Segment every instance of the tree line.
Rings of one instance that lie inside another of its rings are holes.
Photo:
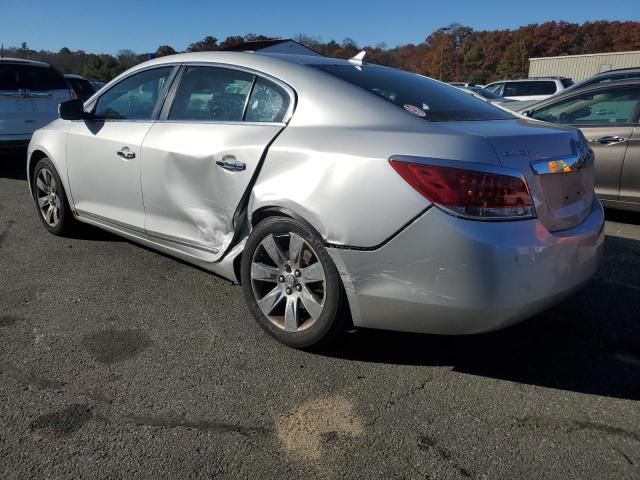
[[[340,42],[333,40],[324,43],[321,38],[300,34],[293,39],[328,57],[349,58],[366,49],[368,62],[399,68],[448,81],[462,81],[481,84],[500,79],[527,77],[528,58],[539,57],[640,50],[640,22],[602,21],[587,22],[582,24],[552,21],[539,24],[533,24],[514,29],[476,31],[470,27],[457,24],[452,24],[431,33],[420,43],[388,48],[383,44],[372,46],[360,46],[349,37]],[[88,53],[82,50],[72,51],[65,47],[56,52],[31,50],[24,42],[20,47],[4,48],[4,55],[43,61],[53,65],[65,73],[76,73],[93,80],[107,81],[133,66],[152,57],[174,54],[176,50],[171,45],[160,45],[155,52],[141,54],[128,50],[121,50],[116,55]],[[212,35],[190,44],[186,51],[215,51],[238,45],[248,41],[273,39],[263,35],[250,34],[245,36],[230,36],[221,41]]]

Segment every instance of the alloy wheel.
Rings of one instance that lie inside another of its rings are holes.
[[[60,221],[62,204],[56,181],[51,171],[47,168],[43,168],[38,171],[36,178],[36,197],[41,215],[47,224],[51,227],[56,227]]]
[[[325,272],[317,254],[307,241],[297,234],[290,232],[286,234],[270,234],[261,241],[253,256],[251,266],[251,284],[254,296],[261,311],[275,326],[288,332],[300,332],[310,327],[318,320],[324,308],[326,297],[326,281]]]

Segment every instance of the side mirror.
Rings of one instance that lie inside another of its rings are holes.
[[[82,99],[73,99],[60,103],[58,109],[59,117],[64,120],[81,120],[87,117],[84,111],[84,107]]]

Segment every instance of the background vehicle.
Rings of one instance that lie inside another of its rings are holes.
[[[479,95],[484,98],[494,103],[511,103],[516,101],[509,99],[500,96],[488,90],[481,87],[473,86],[461,86],[460,89]]]
[[[4,57],[0,57],[0,148],[25,147],[35,130],[57,118],[59,103],[73,98],[73,93],[61,74],[51,66],[45,63]]]
[[[88,100],[96,91],[93,86],[90,82],[79,75],[71,74],[65,74],[64,77],[71,86],[76,94],[77,97],[84,101]]]
[[[595,154],[596,180],[596,192],[606,207],[640,211],[640,127],[638,123],[640,116],[640,79],[603,82],[567,92],[525,109],[521,113],[538,120],[577,127],[583,132]]]
[[[518,100],[533,100],[537,101],[545,99],[561,91],[570,86],[574,83],[571,79],[558,77],[550,77],[546,78],[532,78],[513,80],[508,80],[493,82],[485,86],[484,88],[496,94],[509,99]]]
[[[84,104],[76,99],[60,106],[61,119],[36,132],[29,146],[28,178],[39,217],[48,232],[61,235],[79,219],[193,263],[241,284],[250,312],[267,332],[288,346],[307,347],[333,338],[350,318],[355,326],[443,334],[469,334],[499,329],[529,317],[555,303],[588,281],[597,267],[603,240],[603,211],[593,192],[593,159],[579,131],[526,120],[443,83],[403,71],[363,63],[361,56],[348,61],[312,55],[205,52],[162,57],[133,67]],[[547,158],[561,158],[568,168],[557,173]]]
[[[640,78],[640,68],[625,68],[621,69],[611,70],[597,74],[587,79],[573,85],[567,88],[566,91],[575,91],[590,86],[606,82],[629,79]]]

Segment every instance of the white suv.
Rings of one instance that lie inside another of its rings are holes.
[[[58,117],[58,105],[63,102],[76,97],[61,74],[51,66],[45,63],[19,59],[0,57],[0,148],[26,147],[34,131],[35,131]]]
[[[569,87],[574,83],[572,79],[561,77],[547,77],[545,78],[532,78],[513,80],[506,80],[493,82],[485,86],[484,88],[496,94],[509,99],[518,100],[543,100]]]

